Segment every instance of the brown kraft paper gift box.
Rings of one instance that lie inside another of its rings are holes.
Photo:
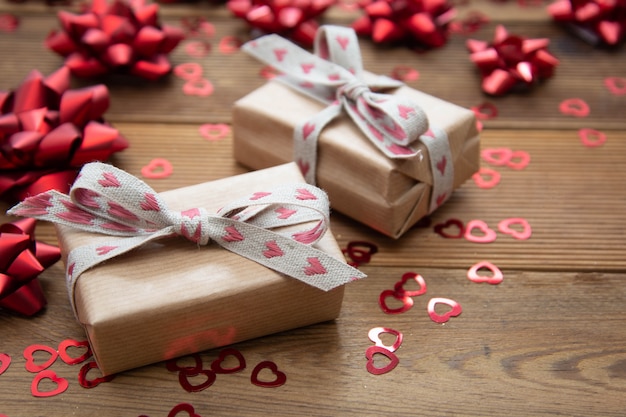
[[[206,246],[199,246],[183,238],[178,237],[163,240],[134,250],[84,272],[75,285],[75,300],[78,319],[84,327],[101,372],[106,375],[173,358],[270,334],[334,319],[339,316],[344,290],[342,286],[326,292],[284,275],[222,248],[213,242]],[[193,207],[203,207],[214,213],[227,203],[261,188],[304,181],[296,164],[290,163],[263,170],[165,192],[160,194],[172,210],[184,210]],[[56,225],[65,263],[69,251],[82,245],[111,240],[111,236],[101,236],[67,227]],[[343,262],[343,254],[329,230],[315,246]]]
[[[413,158],[391,160],[369,142],[347,115],[343,114],[322,131],[318,144],[316,185],[328,193],[332,208],[393,238],[398,238],[428,213],[432,181],[427,149],[422,143],[412,146],[421,152]],[[324,108],[323,104],[277,81],[270,81],[236,102],[233,110],[234,156],[239,163],[253,169],[261,169],[293,160],[293,131],[295,126],[309,119]],[[408,87],[403,86],[388,93],[406,96],[420,105],[427,115],[430,125],[443,129],[448,135],[454,170],[454,190],[460,186],[479,169],[479,136],[473,111],[469,110]],[[367,79],[373,77],[366,73]]]

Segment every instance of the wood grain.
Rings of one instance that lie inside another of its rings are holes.
[[[52,398],[34,398],[29,391],[35,375],[25,370],[24,348],[39,343],[56,348],[64,339],[84,340],[84,333],[69,309],[61,262],[41,273],[40,279],[48,299],[47,309],[31,319],[0,311],[0,353],[11,355],[12,363],[0,377],[0,413],[10,417],[39,415],[56,416],[79,415],[166,416],[177,403],[190,403],[200,416],[261,416],[271,411],[279,416],[554,416],[623,416],[626,409],[626,312],[626,268],[625,215],[626,96],[611,94],[602,83],[607,76],[624,77],[625,53],[590,47],[551,22],[542,6],[521,8],[517,2],[472,1],[459,6],[459,19],[476,10],[489,17],[489,23],[471,35],[454,34],[444,48],[426,53],[376,46],[364,39],[361,44],[366,69],[388,75],[400,64],[416,69],[420,78],[407,84],[468,108],[488,101],[498,107],[498,117],[484,121],[482,149],[502,147],[529,152],[532,161],[524,170],[490,166],[501,174],[501,181],[494,189],[479,189],[471,179],[448,202],[431,216],[429,226],[415,228],[398,241],[382,236],[336,212],[332,216],[332,229],[342,247],[358,239],[376,244],[379,250],[363,269],[370,277],[347,287],[342,313],[338,320],[236,344],[248,364],[243,372],[219,376],[213,386],[196,394],[182,390],[177,375],[160,363],[119,374],[113,381],[85,390],[76,380],[81,365],[69,366],[58,360],[49,368],[70,382],[67,392]],[[219,42],[224,36],[250,37],[244,23],[233,19],[222,5],[191,4],[161,5],[162,20],[179,25],[184,17],[203,16],[216,27],[208,56],[199,59],[186,53],[187,40],[169,56],[174,65],[197,61],[216,89],[210,97],[187,96],[181,91],[184,81],[174,75],[154,84],[118,76],[95,80],[73,80],[74,88],[104,81],[111,94],[111,106],[105,117],[129,140],[131,146],[110,161],[135,175],[154,158],[168,158],[175,168],[168,179],[145,179],[158,192],[246,172],[232,157],[232,137],[210,142],[198,132],[202,123],[229,123],[232,103],[266,81],[258,74],[262,65],[241,53],[220,53]],[[497,98],[484,96],[464,44],[468,37],[489,40],[497,23],[504,23],[511,33],[550,38],[550,50],[561,60],[555,76],[528,92]],[[21,19],[17,32],[0,32],[0,89],[14,88],[32,68],[50,74],[63,61],[43,46],[43,38],[58,25],[55,13],[64,6],[48,6],[39,0],[19,4],[0,0],[0,13],[13,13]],[[532,225],[532,238],[522,242],[499,232],[495,243],[480,244],[437,236],[432,227],[454,217],[466,223],[479,218],[495,229],[500,220],[522,216]],[[371,328],[381,326],[401,331],[405,338],[397,354],[400,364],[390,373],[376,376],[367,372],[365,350],[373,344],[366,335]],[[394,315],[382,313],[378,300],[382,290],[391,289],[406,271],[416,271],[426,278],[428,290],[407,313]],[[250,383],[252,368],[264,359],[274,361],[287,376],[287,384],[278,388],[261,388]],[[461,303],[464,312],[443,325],[431,322],[425,307],[431,297],[449,297]],[[505,279],[500,285],[476,284],[466,279],[467,268],[481,260],[490,260],[502,269]],[[576,97],[584,99],[592,109],[588,117],[578,118],[559,113],[560,101]],[[603,146],[585,147],[577,134],[582,127],[602,130],[608,136]],[[327,15],[330,22],[346,25],[358,14],[335,8]],[[55,244],[56,237],[49,223],[37,226],[37,238]],[[200,353],[205,367],[218,357],[220,349]],[[4,213],[11,202],[0,202],[0,212]],[[41,389],[51,389],[53,384],[42,382]],[[2,223],[13,219],[1,214]]]

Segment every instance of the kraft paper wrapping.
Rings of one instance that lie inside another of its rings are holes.
[[[332,208],[393,238],[398,238],[428,213],[431,195],[432,177],[427,147],[420,143],[413,147],[420,151],[414,158],[390,160],[372,145],[345,114],[323,129],[318,144],[317,186],[328,192]],[[261,169],[293,160],[293,127],[309,119],[324,108],[322,104],[276,81],[271,81],[236,102],[233,111],[234,156],[239,163],[252,169]],[[404,85],[391,93],[409,96],[425,110],[431,126],[442,128],[448,135],[454,168],[454,189],[459,187],[479,169],[479,136],[474,115],[472,111],[410,88]]]
[[[101,372],[106,375],[165,360],[278,332],[334,319],[339,315],[344,291],[343,286],[327,292],[312,287],[297,280],[280,274],[213,244],[198,246],[183,238],[173,238],[142,247],[83,273],[77,282],[75,292],[78,319],[84,327]],[[268,169],[160,193],[173,211],[202,206],[213,213],[232,200],[263,187],[304,181],[296,164],[290,163]],[[65,263],[68,252],[80,245],[112,240],[110,236],[105,237],[57,225],[57,232]],[[343,255],[331,233],[327,232],[316,247],[341,260]]]

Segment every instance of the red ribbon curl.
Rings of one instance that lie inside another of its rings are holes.
[[[470,58],[480,70],[482,78],[482,88],[485,93],[492,95],[502,95],[515,88],[527,88],[538,81],[552,76],[559,61],[546,50],[550,40],[546,38],[534,39],[526,39],[520,36],[510,35],[502,25],[498,25],[495,30],[493,43],[468,38],[466,45],[471,54]]]
[[[82,77],[94,77],[112,72],[121,73],[128,73],[151,80],[155,80],[169,73],[172,67],[167,56],[184,38],[184,33],[180,28],[158,23],[158,4],[153,3],[147,5],[141,0],[126,3],[122,0],[117,0],[110,4],[105,0],[94,0],[89,11],[82,14],[75,14],[65,11],[59,11],[58,17],[62,27],[61,31],[54,30],[48,36],[45,42],[50,49],[65,57],[65,65],[69,67],[74,75]]]
[[[0,91],[0,196],[22,200],[26,196],[53,189],[66,192],[77,174],[77,168],[88,162],[96,160],[104,161],[114,153],[126,148],[129,142],[115,129],[103,121],[102,116],[109,106],[108,88],[102,84],[79,89],[69,90],[70,73],[68,68],[63,67],[46,77],[34,69],[14,91]]]
[[[35,241],[34,232],[36,221],[30,217],[13,222],[0,225],[0,308],[11,310],[20,314],[30,316],[41,310],[46,304],[46,300],[39,282],[36,278],[44,270],[59,260],[61,255],[58,247]]]
[[[447,41],[448,35],[448,25],[456,17],[456,11],[447,0],[377,0],[363,8],[366,14],[354,21],[351,25],[358,35],[370,37],[377,43],[403,43],[411,47],[426,48],[442,47]]]
[[[623,41],[626,37],[626,0],[558,0],[548,6],[548,11],[555,21],[569,25],[578,35],[592,44],[599,44],[603,43],[607,45],[614,46]]]
[[[265,34],[270,34],[274,33],[291,40],[305,47],[311,47],[313,43],[319,25],[316,19],[320,17],[334,2],[333,0],[228,0],[227,7],[235,16],[246,21],[249,25]]]

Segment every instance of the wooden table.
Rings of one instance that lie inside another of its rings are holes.
[[[401,48],[374,47],[367,39],[362,41],[365,69],[385,75],[401,64],[418,70],[419,78],[408,85],[468,108],[488,101],[498,108],[498,117],[483,121],[482,148],[505,147],[529,152],[532,162],[523,170],[491,166],[501,174],[501,182],[493,189],[481,189],[470,179],[431,219],[430,227],[417,227],[395,242],[335,212],[331,224],[341,247],[358,240],[377,244],[379,251],[363,269],[370,277],[348,286],[341,316],[335,321],[235,344],[247,361],[246,371],[220,376],[211,387],[195,394],[181,389],[177,375],[160,363],[121,373],[112,381],[87,390],[76,381],[80,365],[70,366],[58,360],[49,368],[70,382],[66,392],[49,398],[34,398],[29,391],[34,375],[25,369],[24,349],[35,343],[55,347],[65,339],[84,340],[84,333],[69,310],[61,262],[39,275],[49,303],[45,311],[30,319],[0,311],[0,352],[12,356],[11,366],[0,376],[0,413],[12,417],[42,415],[166,416],[179,403],[191,404],[199,416],[251,416],[273,414],[280,416],[494,416],[513,415],[622,416],[626,414],[626,243],[626,186],[626,95],[611,94],[602,81],[607,77],[626,77],[626,54],[592,47],[553,24],[542,5],[522,7],[515,2],[472,0],[458,9],[460,18],[478,10],[491,20],[472,35],[454,34],[446,47],[420,54]],[[230,123],[232,102],[266,81],[258,75],[262,65],[240,52],[223,54],[217,46],[224,35],[247,39],[246,24],[232,18],[223,6],[201,4],[161,5],[161,20],[179,25],[184,16],[204,16],[215,28],[209,55],[198,59],[185,53],[186,40],[169,56],[174,65],[197,61],[216,88],[209,98],[183,95],[183,80],[173,75],[155,83],[113,77],[106,79],[112,103],[105,116],[132,144],[110,161],[135,175],[153,158],[168,158],[176,169],[169,178],[147,181],[157,192],[246,172],[232,158],[232,140],[207,141],[198,133],[201,123]],[[549,50],[561,60],[555,76],[526,94],[512,94],[499,98],[483,96],[476,72],[464,44],[468,36],[490,41],[497,23],[503,23],[510,32],[533,38],[550,37]],[[60,66],[63,60],[42,46],[48,31],[59,26],[55,12],[63,8],[32,0],[20,4],[1,1],[0,14],[12,13],[21,19],[16,32],[0,32],[0,89],[13,89],[34,67],[46,75]],[[501,219],[522,216],[532,225],[532,238],[522,241],[500,234],[493,244],[475,244],[462,239],[445,239],[434,232],[433,225],[455,217],[466,223],[479,218],[495,229]],[[374,327],[389,327],[405,334],[396,369],[377,376],[366,371],[365,351],[372,345],[367,332]],[[383,314],[377,298],[410,270],[422,274],[428,282],[428,295],[417,298],[413,308],[402,314]],[[250,383],[251,367],[263,360],[273,361],[287,376],[286,384],[277,388],[261,388]],[[448,297],[461,303],[464,312],[443,325],[432,322],[425,307],[431,297]],[[490,260],[505,273],[500,285],[477,284],[466,279],[467,270],[480,260]],[[590,106],[590,115],[581,118],[560,114],[559,104],[567,98],[583,98]],[[578,134],[583,127],[604,131],[607,142],[595,147],[584,146]],[[336,8],[327,15],[329,22],[348,25],[356,15]],[[37,239],[55,244],[54,228],[42,222],[37,229]],[[219,349],[200,353],[207,365],[220,353]],[[10,205],[2,203],[3,214]]]

